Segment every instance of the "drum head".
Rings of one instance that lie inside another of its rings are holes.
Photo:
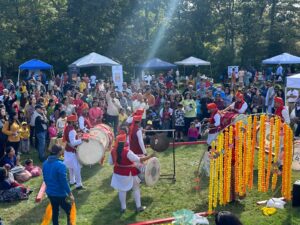
[[[159,179],[160,175],[160,164],[158,158],[154,157],[150,159],[149,159],[146,166],[145,171],[145,182],[147,186],[152,186],[156,184]]]
[[[168,149],[169,147],[170,141],[169,143],[169,138],[164,134],[158,134],[151,137],[150,141],[150,145],[153,150],[158,152],[162,152]]]
[[[97,140],[90,139],[89,142],[84,142],[80,145],[78,146],[77,151],[77,156],[80,163],[84,165],[93,165],[99,163],[102,158],[103,158],[104,154],[104,149],[103,145],[98,142]]]
[[[113,131],[111,127],[105,124],[99,124],[94,127],[102,130],[107,134],[107,135],[109,139],[109,146],[111,146],[114,140],[114,135]]]
[[[90,138],[93,139],[97,140],[98,141],[103,145],[105,149],[107,149],[109,145],[109,141],[108,136],[104,131],[104,130],[100,128],[94,127],[95,128],[91,128],[89,134],[90,134]]]
[[[299,171],[300,169],[300,141],[298,140],[294,142],[294,151],[292,165],[292,169],[296,171]]]

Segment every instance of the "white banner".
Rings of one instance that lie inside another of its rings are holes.
[[[123,87],[122,89],[123,79],[123,70],[122,65],[118,65],[116,66],[112,66],[112,79],[115,85],[116,86],[117,86],[119,91],[122,91]]]
[[[237,75],[239,70],[239,66],[228,66],[228,78],[231,78],[232,76],[233,68],[237,77]]]

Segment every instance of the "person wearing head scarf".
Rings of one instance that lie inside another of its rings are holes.
[[[126,209],[126,199],[127,191],[133,190],[133,194],[135,201],[136,207],[136,211],[140,212],[144,211],[146,207],[141,205],[141,196],[139,184],[140,182],[139,176],[138,178],[139,171],[134,163],[141,163],[155,156],[153,154],[149,156],[139,158],[133,151],[131,151],[126,143],[127,138],[125,133],[122,129],[120,133],[116,138],[116,141],[109,158],[109,163],[114,166],[113,177],[112,175],[111,185],[114,189],[118,190],[118,193],[121,206],[121,213],[124,213]]]
[[[216,104],[214,103],[209,103],[208,105],[207,103],[207,108],[210,113],[210,118],[204,119],[209,122],[209,133],[207,139],[207,143],[210,147],[212,141],[215,140],[220,130],[221,120],[221,116],[219,112]]]
[[[236,101],[230,105],[230,108],[235,112],[239,114],[244,114],[246,111],[248,107],[248,104],[244,101],[244,97],[242,93],[238,91],[236,94]]]
[[[81,176],[81,166],[79,162],[76,154],[76,150],[77,146],[81,144],[82,140],[77,137],[77,133],[75,129],[78,120],[77,116],[72,114],[72,115],[68,116],[67,119],[67,126],[65,127],[63,139],[66,141],[66,145],[64,153],[64,163],[69,170],[70,181],[70,185],[72,185],[76,184],[76,189],[83,189],[82,181]]]
[[[288,123],[286,124],[290,124],[290,117],[288,111],[284,106],[284,102],[282,98],[278,97],[275,97],[274,99],[275,115],[279,116],[283,122]]]

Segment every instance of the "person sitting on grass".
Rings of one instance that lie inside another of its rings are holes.
[[[41,175],[42,171],[40,167],[36,166],[33,165],[33,160],[31,159],[27,159],[25,162],[25,170],[26,170],[33,176],[31,177],[36,177]]]
[[[218,212],[215,216],[215,224],[218,225],[243,225],[242,223],[235,215],[228,211],[220,211],[222,212]]]
[[[9,202],[17,200],[23,200],[28,199],[28,197],[32,192],[30,189],[20,184],[13,179],[13,177],[9,176],[8,169],[11,166],[7,165],[4,167],[0,167],[0,202]]]
[[[19,158],[20,160],[19,156],[16,156],[14,148],[12,146],[8,146],[6,149],[6,153],[1,163],[3,165],[8,165],[11,167],[9,168],[14,168],[14,167],[19,165]]]

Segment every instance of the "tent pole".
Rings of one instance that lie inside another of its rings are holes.
[[[19,88],[19,82],[20,74],[20,70],[19,68],[18,73],[17,85]]]

